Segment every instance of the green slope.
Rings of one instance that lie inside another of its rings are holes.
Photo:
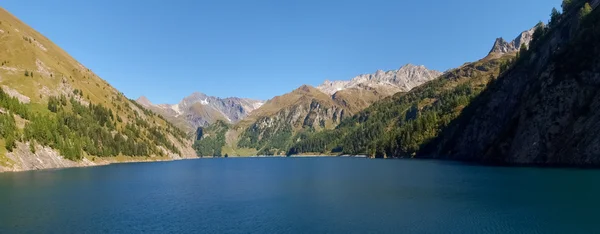
[[[59,151],[61,155],[76,161],[87,155],[106,157],[119,155],[138,156],[154,156],[183,155],[189,153],[191,143],[183,132],[159,116],[128,99],[121,93],[74,59],[48,39],[0,7],[0,87],[4,90],[0,94],[0,121],[3,126],[17,126],[15,127],[2,127],[0,138],[9,152],[18,146],[17,142],[48,146]],[[36,147],[30,147],[33,152]]]

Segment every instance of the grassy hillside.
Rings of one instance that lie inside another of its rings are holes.
[[[15,147],[15,142],[29,142],[33,145],[39,144],[57,149],[62,155],[74,160],[80,159],[85,155],[105,156],[128,155],[148,156],[157,155],[179,155],[189,151],[189,141],[184,133],[165,120],[130,100],[91,71],[78,62],[44,36],[32,29],[3,9],[0,9],[0,83],[3,91],[0,95],[0,118],[4,126],[17,126],[4,128],[1,138],[9,152]]]
[[[352,88],[346,89],[336,92],[332,97],[335,102],[339,105],[347,109],[352,113],[357,113],[364,109],[368,107],[372,104],[382,99],[394,95],[393,91],[389,90],[379,89],[374,88],[365,86],[366,87]]]

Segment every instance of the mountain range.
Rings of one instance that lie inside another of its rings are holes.
[[[316,87],[304,85],[290,92],[265,101],[233,97],[223,98],[194,93],[175,104],[154,104],[146,97],[130,100],[49,40],[0,8],[0,171],[11,171],[104,164],[118,161],[169,160],[195,156],[221,156],[321,154],[337,155],[347,154],[383,157],[437,158],[498,164],[592,166],[600,166],[599,144],[600,118],[598,96],[600,59],[600,14],[596,9],[600,1],[574,0],[563,6],[563,13],[553,13],[548,25],[541,23],[521,33],[510,42],[498,37],[487,56],[443,73],[408,63],[396,70],[360,75],[345,81],[327,81]]]

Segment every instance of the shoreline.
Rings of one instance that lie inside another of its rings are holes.
[[[98,167],[111,165],[116,164],[148,163],[157,162],[169,162],[187,160],[200,159],[199,157],[193,158],[170,158],[172,159],[145,157],[135,157],[123,158],[122,156],[118,157],[111,157],[105,158],[95,157],[95,161],[90,161],[88,157],[85,158],[79,161],[72,161],[72,165],[51,167],[17,168],[12,168],[8,167],[0,166],[0,174],[7,173],[13,173],[33,171],[46,171],[59,170],[73,168],[81,168]]]

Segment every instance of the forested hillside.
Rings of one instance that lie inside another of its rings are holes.
[[[0,9],[0,146],[0,167],[9,170],[22,170],[34,168],[45,168],[60,167],[65,163],[57,164],[64,158],[76,161],[98,157],[127,156],[153,156],[159,158],[176,158],[192,156],[191,142],[186,134],[159,116],[130,100],[49,40],[14,17],[3,9]],[[61,157],[54,157],[56,151]]]
[[[207,127],[199,127],[196,133],[196,140],[193,146],[198,156],[202,157],[205,156],[212,156],[219,157],[224,156],[222,152],[223,147],[226,143],[225,134],[230,128],[228,124],[220,120]]]

